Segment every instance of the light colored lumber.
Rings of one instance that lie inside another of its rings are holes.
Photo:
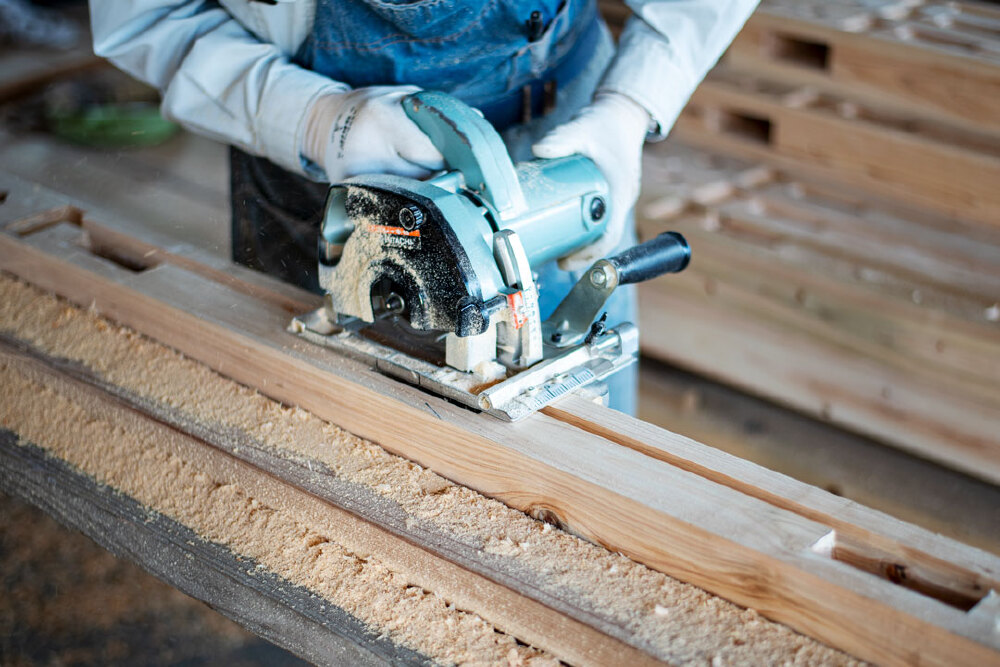
[[[770,253],[742,244],[727,236],[703,231],[697,221],[680,219],[670,224],[703,249],[699,263],[683,276],[644,287],[644,291],[661,290],[706,303],[714,303],[736,321],[742,316],[756,317],[786,331],[851,352],[912,377],[915,383],[937,384],[973,405],[1000,407],[1000,345],[995,338],[998,326],[991,322],[966,322],[909,300],[888,299],[873,290],[843,284],[826,276],[785,264]],[[651,239],[658,226],[646,230]]]
[[[639,417],[643,420],[756,464],[943,536],[1000,555],[1000,537],[995,528],[995,514],[1000,505],[1000,487],[775,404],[670,365],[647,358],[641,361]]]
[[[142,151],[104,150],[55,141],[43,135],[27,133],[12,136],[0,127],[0,162],[5,172],[18,175],[31,182],[53,184],[62,192],[72,196],[75,205],[92,213],[100,212],[102,222],[113,225],[132,219],[143,219],[147,227],[167,235],[182,228],[187,243],[220,256],[229,256],[229,212],[226,188],[220,186],[217,179],[196,179],[174,174],[158,165],[144,163],[139,156],[149,150],[169,154],[167,145]],[[167,144],[201,147],[206,140],[196,141],[181,133],[168,140]],[[214,162],[223,175],[229,170],[220,162]],[[216,146],[208,145],[209,155]]]
[[[991,480],[1000,478],[1000,463],[997,458],[996,417],[975,405],[952,401],[947,391],[933,384],[916,384],[910,376],[882,368],[870,361],[788,332],[769,323],[742,316],[735,328],[731,316],[704,300],[693,300],[677,294],[651,290],[643,294],[650,309],[639,319],[643,328],[670,329],[670,340],[647,339],[643,348],[652,355],[803,410],[836,424],[845,425],[922,456]]]
[[[954,566],[953,560],[962,560],[965,547],[949,541],[941,541],[924,530],[806,484],[757,466],[750,465],[738,458],[671,433],[653,425],[615,411],[593,412],[582,398],[571,397],[544,411],[548,414],[655,459],[660,460],[809,519],[829,526],[846,539],[866,545],[888,562],[905,563],[912,579],[943,583],[971,597],[977,597],[996,584],[988,577],[980,578]],[[923,549],[937,552],[936,556],[921,553]]]
[[[69,50],[63,50],[47,48],[24,48],[14,49],[7,47],[0,50],[0,101],[5,102],[41,90],[43,86],[59,78],[67,77],[98,67],[106,62],[93,54],[91,44],[87,43]]]
[[[996,135],[1000,130],[1000,121],[995,108],[1000,95],[1000,52],[975,48],[976,30],[967,31],[964,39],[939,39],[940,32],[925,21],[930,11],[957,8],[959,3],[930,1],[912,11],[902,3],[894,3],[899,9],[898,14],[880,14],[876,6],[856,6],[847,16],[824,16],[824,12],[833,13],[851,3],[810,0],[803,2],[775,2],[765,0],[733,43],[725,60],[728,64],[798,84],[804,84],[893,111],[914,112],[962,125],[970,130],[987,129]],[[912,22],[912,12],[925,19],[922,24]],[[1000,43],[994,32],[993,44]]]
[[[114,424],[136,441],[154,441],[194,468],[211,472],[218,483],[242,487],[260,504],[324,527],[323,537],[354,553],[376,555],[380,562],[409,579],[410,583],[441,596],[460,609],[477,612],[500,629],[574,664],[606,664],[624,658],[631,664],[653,664],[658,662],[646,653],[601,632],[567,614],[519,593],[516,589],[501,585],[430,549],[426,536],[415,530],[401,535],[374,522],[386,511],[330,494],[330,486],[317,480],[317,472],[310,475],[312,483],[303,488],[292,483],[293,462],[227,434],[200,427],[197,439],[186,432],[193,426],[125,392],[104,385],[89,372],[0,340],[0,365],[9,381],[23,379],[36,383],[84,410],[90,418]],[[317,614],[329,601],[321,599],[307,604],[299,600],[296,606],[308,616]],[[91,462],[89,474],[101,480],[115,479],[112,474]],[[460,546],[454,543],[446,552],[454,555]],[[373,638],[354,637],[369,645]],[[335,654],[322,660],[336,662]],[[306,647],[288,647],[300,653]]]
[[[716,300],[731,311],[734,300],[763,317],[786,321],[789,331],[802,331],[804,335],[823,338],[835,346],[846,348],[918,377],[923,376],[966,393],[974,401],[982,400],[1000,405],[1000,391],[996,379],[1000,373],[1000,346],[995,338],[998,326],[982,317],[994,302],[979,299],[978,322],[969,322],[923,304],[923,286],[914,280],[906,294],[890,298],[867,285],[847,284],[814,270],[781,260],[790,253],[775,252],[741,241],[738,230],[734,235],[706,231],[698,218],[679,218],[668,224],[704,250],[690,272],[676,279],[658,282],[655,289],[688,294],[699,300]],[[645,236],[651,238],[665,226],[658,224],[643,225]],[[774,244],[789,247],[795,240],[781,240]],[[913,292],[919,293],[921,303],[913,303]],[[747,218],[733,218],[735,228]],[[855,266],[872,266],[865,262],[855,262]]]
[[[887,111],[909,113],[948,122],[973,131],[987,131],[1000,136],[1000,116],[995,112],[1000,93],[1000,40],[996,8],[981,2],[887,0],[858,2],[851,0],[763,0],[723,57],[726,66],[844,97]],[[629,14],[618,1],[602,0],[600,7],[613,32],[620,31]]]
[[[72,229],[56,227],[19,240],[0,239],[0,267],[75,301],[95,305],[100,312],[148,334],[277,399],[300,406],[449,477],[529,512],[549,514],[576,532],[663,571],[711,590],[859,655],[884,662],[904,661],[917,650],[928,660],[989,659],[994,653],[979,635],[971,641],[964,635],[965,613],[814,552],[810,548],[830,533],[830,528],[539,414],[515,426],[458,408],[412,388],[396,384],[358,364],[336,358],[285,333],[286,313],[166,264],[135,274],[89,255]],[[991,566],[967,564],[974,576],[992,577]],[[889,634],[899,640],[886,645]]]
[[[637,208],[641,236],[648,238],[670,228],[684,233],[696,250],[696,259],[686,272],[640,286],[645,353],[689,368],[990,481],[1000,479],[1000,449],[995,416],[1000,410],[1000,345],[997,296],[1000,291],[1000,241],[995,227],[974,226],[860,197],[777,171],[770,180],[741,187],[733,176],[725,197],[699,204],[696,185],[649,183],[647,198]],[[673,204],[663,207],[661,191]]]
[[[694,94],[677,126],[677,136],[689,142],[770,163],[808,175],[850,185],[907,202],[928,206],[949,216],[994,224],[1000,219],[1000,138],[967,132],[906,116],[874,111],[859,104],[821,95],[749,73],[721,68],[710,74]]]

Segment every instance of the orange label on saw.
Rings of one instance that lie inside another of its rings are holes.
[[[370,225],[369,228],[372,232],[399,236],[420,237],[420,233],[419,229],[408,231],[401,227],[394,226],[374,225]]]
[[[507,295],[507,299],[508,305],[512,314],[513,323],[516,329],[520,329],[527,321],[527,316],[524,312],[524,299],[522,291],[518,291]]]

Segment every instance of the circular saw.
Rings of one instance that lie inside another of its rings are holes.
[[[638,331],[631,322],[607,322],[603,307],[616,288],[685,269],[690,259],[690,247],[681,235],[671,231],[589,267],[546,320],[541,317],[536,270],[593,242],[601,236],[612,213],[607,182],[592,160],[580,155],[513,164],[498,132],[478,112],[450,95],[425,90],[402,100],[407,114],[443,154],[448,169],[426,181],[385,174],[362,175],[331,186],[319,235],[319,281],[326,294],[323,308],[292,320],[291,330],[316,343],[369,362],[383,372],[470,407],[515,422],[572,391],[602,396],[606,378],[638,360]]]

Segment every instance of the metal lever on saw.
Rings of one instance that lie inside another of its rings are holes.
[[[542,326],[543,337],[546,344],[556,347],[565,347],[575,344],[589,332],[592,324],[609,297],[618,286],[637,283],[652,279],[664,274],[680,272],[689,265],[691,253],[690,246],[679,232],[669,231],[609,258],[598,260],[589,268]]]

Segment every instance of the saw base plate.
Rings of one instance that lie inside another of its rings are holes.
[[[313,343],[329,348],[342,355],[369,363],[380,372],[479,411],[486,412],[505,421],[518,421],[571,393],[580,394],[606,403],[607,388],[603,380],[638,359],[637,329],[630,323],[624,323],[596,337],[589,343],[561,349],[551,348],[552,356],[518,372],[509,371],[505,379],[488,383],[475,375],[408,354],[366,336],[364,331],[371,324],[355,318],[331,319],[325,307],[294,319],[288,330]]]

